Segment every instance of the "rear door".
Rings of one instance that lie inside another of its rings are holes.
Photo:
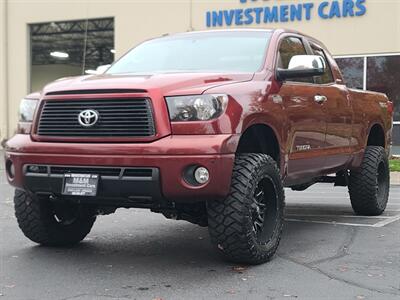
[[[347,163],[351,152],[350,145],[350,141],[352,133],[352,120],[353,112],[349,95],[346,86],[342,84],[338,84],[335,79],[332,72],[332,64],[335,64],[333,58],[320,46],[315,43],[311,42],[310,45],[314,55],[318,55],[324,57],[327,64],[327,68],[325,74],[321,76],[314,77],[314,81],[318,88],[317,94],[320,99],[320,103],[326,122],[326,146],[325,156],[326,154],[325,167],[326,171],[334,171]]]
[[[324,158],[321,152],[326,146],[325,140],[326,128],[326,123],[325,116],[322,105],[315,101],[315,97],[320,92],[319,86],[314,84],[312,77],[304,79],[305,78],[283,81],[278,95],[281,97],[287,120],[285,127],[287,135],[286,153],[288,153],[287,170],[287,176],[286,183],[290,184],[299,182],[319,175],[324,166]],[[283,69],[287,69],[291,58],[296,55],[306,55],[307,53],[303,38],[299,36],[284,36],[279,43],[276,66]]]

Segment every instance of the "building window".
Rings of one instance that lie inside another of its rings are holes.
[[[36,91],[40,90],[48,83],[61,77],[73,76],[92,73],[97,67],[110,64],[114,59],[114,18],[102,18],[100,19],[93,19],[32,24],[30,26],[31,60],[31,91]]]
[[[364,88],[364,58],[336,58],[336,61],[342,72],[346,84],[349,88],[362,89]]]
[[[392,148],[394,154],[400,154],[400,85],[397,83],[400,82],[400,54],[395,54],[393,55],[372,55],[352,57],[337,57],[336,60],[343,74],[346,85],[351,88],[363,89],[385,93],[394,104],[393,150]]]
[[[370,90],[384,93],[388,96],[390,100],[394,102],[395,106],[394,121],[400,121],[400,55],[398,56],[390,56],[368,57],[367,60],[367,89]]]

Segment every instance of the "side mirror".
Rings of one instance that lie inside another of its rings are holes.
[[[282,81],[283,80],[297,78],[303,78],[324,75],[326,68],[326,64],[325,60],[322,56],[314,55],[298,55],[292,57],[289,63],[288,69],[284,69],[278,68],[277,71],[277,79]]]

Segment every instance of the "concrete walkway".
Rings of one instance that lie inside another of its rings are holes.
[[[391,175],[391,184],[394,185],[400,185],[400,172],[392,172]]]

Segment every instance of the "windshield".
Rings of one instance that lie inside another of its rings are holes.
[[[146,42],[133,49],[113,65],[106,73],[111,74],[134,73],[146,74],[161,73],[188,72],[256,72],[261,68],[266,49],[271,33],[267,31],[245,31],[241,32],[221,32],[199,33],[177,35],[169,37],[164,37]]]

